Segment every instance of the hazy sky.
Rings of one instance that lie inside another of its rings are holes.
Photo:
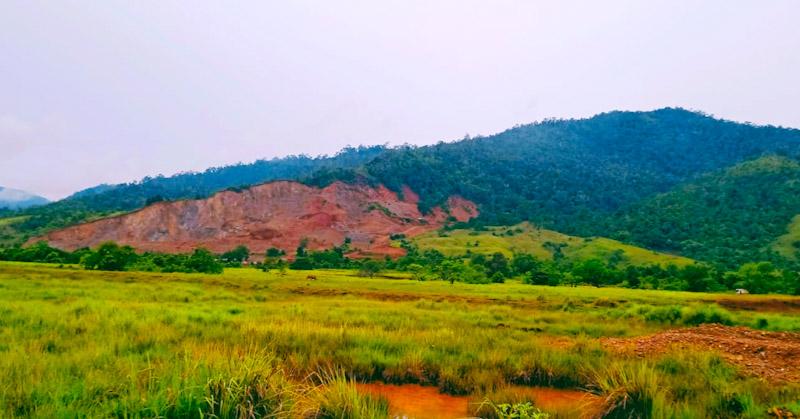
[[[532,1],[406,1],[183,1],[57,1],[3,0],[0,4],[0,184],[58,198],[94,184],[124,182],[159,173],[165,174],[289,154],[329,154],[348,144],[405,143],[423,144],[494,132],[516,125],[549,117],[583,117],[614,109],[645,110],[666,106],[682,106],[737,120],[800,127],[800,0]]]

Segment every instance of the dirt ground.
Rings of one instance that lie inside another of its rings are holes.
[[[779,298],[768,299],[764,298],[754,299],[746,299],[738,298],[736,299],[726,298],[714,300],[714,302],[727,309],[738,310],[757,311],[791,313],[800,313],[800,299],[792,298]]]
[[[628,352],[641,356],[662,353],[673,347],[688,348],[686,347],[716,351],[726,360],[739,368],[742,373],[759,377],[770,382],[800,382],[800,333],[759,331],[743,327],[731,327],[714,324],[709,324],[696,327],[670,330],[651,335],[632,338],[605,338],[600,341],[608,348],[622,352]]]

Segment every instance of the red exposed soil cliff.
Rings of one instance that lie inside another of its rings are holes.
[[[187,252],[201,246],[216,252],[227,251],[240,244],[247,246],[257,256],[270,247],[277,247],[292,253],[302,240],[307,237],[309,249],[323,249],[342,244],[346,237],[350,238],[356,255],[403,255],[402,249],[390,247],[390,234],[416,235],[441,227],[450,215],[463,222],[478,214],[474,203],[458,197],[451,197],[448,202],[449,214],[439,207],[426,215],[421,214],[417,206],[418,196],[406,188],[403,192],[404,199],[382,186],[375,188],[363,185],[351,185],[338,182],[321,189],[294,182],[280,181],[255,186],[240,192],[224,191],[205,199],[156,203],[131,213],[56,230],[34,240],[46,240],[53,246],[68,250],[95,246],[107,240],[129,245],[139,250],[166,252]]]

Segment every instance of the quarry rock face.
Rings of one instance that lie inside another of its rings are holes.
[[[281,248],[291,255],[304,238],[310,249],[324,249],[343,244],[345,238],[350,238],[353,256],[383,255],[400,256],[404,250],[390,246],[390,234],[402,234],[409,237],[440,228],[451,217],[464,222],[478,215],[475,204],[462,198],[452,196],[447,203],[448,212],[438,207],[424,215],[418,209],[418,196],[406,187],[403,191],[403,198],[383,186],[374,187],[336,182],[324,188],[317,188],[290,181],[280,181],[254,186],[239,192],[229,191],[220,192],[206,199],[159,202],[131,213],[77,225],[54,231],[33,240],[45,240],[55,247],[68,250],[95,246],[108,240],[131,246],[138,250],[177,253],[189,252],[198,247],[204,247],[214,252],[223,252],[240,245],[246,245],[254,255],[262,255],[270,247]]]

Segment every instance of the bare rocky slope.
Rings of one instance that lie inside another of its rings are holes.
[[[418,196],[409,189],[404,187],[402,197],[382,186],[374,187],[336,182],[324,188],[318,188],[291,181],[280,181],[258,185],[241,191],[223,191],[206,199],[159,202],[134,212],[56,230],[31,240],[46,240],[53,246],[67,250],[89,247],[108,241],[129,245],[141,251],[187,252],[201,246],[216,252],[226,251],[238,245],[247,245],[256,256],[273,246],[291,253],[306,238],[310,249],[323,249],[342,244],[349,236],[354,255],[401,255],[403,250],[390,246],[390,234],[403,234],[409,237],[439,228],[452,216],[462,222],[479,215],[476,206],[470,201],[454,196],[447,201],[447,210],[438,207],[423,215],[418,208]]]

